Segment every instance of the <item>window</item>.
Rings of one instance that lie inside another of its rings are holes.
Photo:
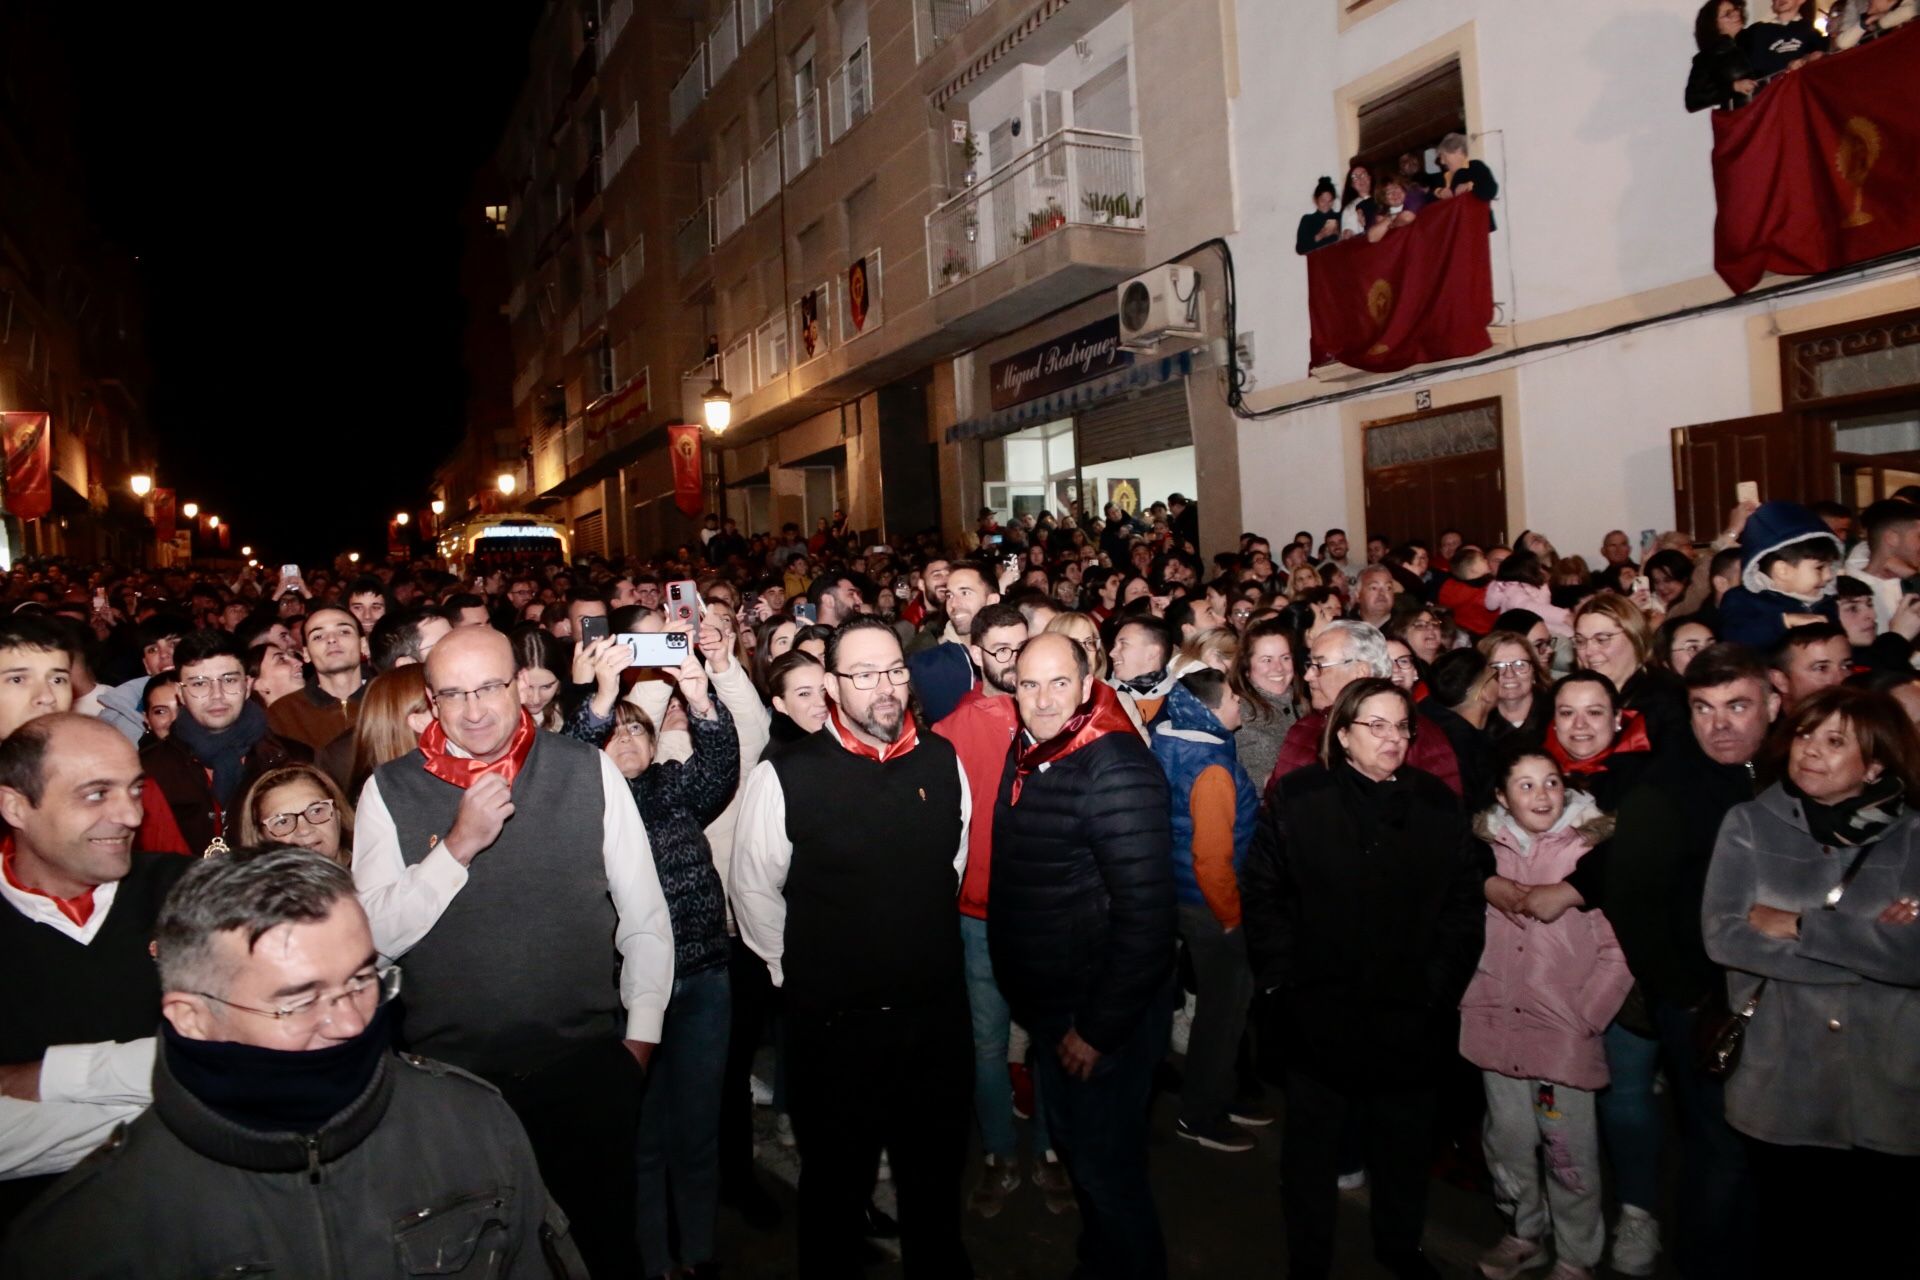
[[[755,332],[756,361],[760,381],[763,386],[786,372],[788,339],[784,308],[767,318]]]
[[[488,205],[484,207],[484,214],[487,220],[497,232],[505,233],[508,229],[508,206],[504,204]]]
[[[595,397],[611,394],[616,387],[616,373],[613,347],[610,336],[603,331],[594,347],[593,392]]]
[[[1380,175],[1396,172],[1400,156],[1409,151],[1421,154],[1430,169],[1434,166],[1426,155],[1448,132],[1465,132],[1467,124],[1461,67],[1458,59],[1452,59],[1409,82],[1360,104],[1358,115],[1358,146],[1355,159]]]
[[[1132,96],[1128,58],[1124,56],[1098,73],[1073,91],[1073,122],[1075,128],[1127,135],[1135,134]]]

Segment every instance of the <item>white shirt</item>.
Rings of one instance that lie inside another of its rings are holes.
[[[784,887],[794,850],[786,828],[786,803],[779,777],[771,761],[763,761],[752,770],[741,790],[728,893],[741,938],[767,962],[774,986],[783,986],[784,927],[786,916]],[[956,900],[967,861],[971,798],[965,770],[956,760],[960,783],[960,827],[954,867]],[[851,797],[819,797],[819,803],[848,803]],[[832,720],[820,732],[835,733]]]
[[[38,1102],[0,1097],[0,1180],[55,1174],[66,1172],[94,1150],[120,1125],[137,1117],[150,1103],[156,1041],[150,1037],[130,1042],[49,1047],[42,1060]]]
[[[614,942],[621,957],[620,993],[628,1015],[626,1039],[657,1044],[673,983],[674,949],[669,915],[646,834],[627,782],[604,753],[597,753],[604,804],[602,856],[617,920]],[[417,864],[406,866],[395,823],[373,778],[365,784],[356,810],[352,869],[361,904],[368,914],[377,950],[390,960],[399,960],[432,929],[450,902],[465,887],[469,872],[440,843]],[[518,812],[506,821],[539,821],[539,816]],[[449,752],[465,755],[449,742]]]
[[[106,920],[116,896],[118,881],[110,881],[96,886],[92,895],[92,909],[85,924],[75,924],[47,895],[19,889],[4,876],[0,874],[0,896],[30,921],[48,926],[57,932],[83,945],[90,945]]]

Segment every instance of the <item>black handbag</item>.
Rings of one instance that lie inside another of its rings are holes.
[[[1764,977],[1740,1009],[1722,1012],[1720,1019],[1705,1038],[1701,1064],[1706,1073],[1717,1078],[1728,1077],[1738,1066],[1747,1027],[1768,984]],[[1860,848],[1840,880],[1826,895],[1821,910],[1835,910],[1872,849],[1872,844]]]

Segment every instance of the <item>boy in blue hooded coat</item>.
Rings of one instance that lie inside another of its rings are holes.
[[[1773,500],[1758,507],[1748,519],[1738,539],[1742,554],[1742,583],[1727,592],[1720,605],[1718,639],[1768,651],[1791,627],[1814,621],[1838,622],[1837,606],[1833,596],[1836,570],[1845,550],[1824,521],[1800,504]]]

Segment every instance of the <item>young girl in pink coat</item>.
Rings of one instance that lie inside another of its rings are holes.
[[[1599,910],[1556,912],[1543,903],[1533,915],[1528,890],[1564,881],[1582,856],[1611,834],[1611,822],[1587,795],[1567,789],[1556,762],[1535,747],[1505,755],[1496,772],[1496,802],[1476,819],[1475,832],[1493,851],[1498,873],[1487,884],[1486,944],[1479,966],[1462,1002],[1461,1054],[1482,1069],[1488,1107],[1484,1144],[1498,1202],[1513,1221],[1513,1231],[1480,1259],[1479,1270],[1490,1280],[1507,1280],[1544,1263],[1545,1236],[1551,1227],[1556,1265],[1548,1280],[1589,1280],[1605,1244],[1594,1094],[1609,1082],[1602,1037],[1634,983],[1612,929]],[[1536,1153],[1544,1150],[1544,1177]]]

